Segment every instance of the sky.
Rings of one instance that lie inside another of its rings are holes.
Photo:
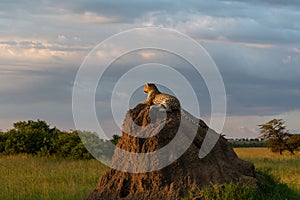
[[[230,138],[238,138],[243,137],[254,138],[259,135],[258,125],[275,118],[285,119],[287,127],[291,132],[300,133],[300,22],[300,2],[296,0],[251,0],[247,1],[233,0],[198,0],[178,1],[174,0],[142,1],[104,1],[98,0],[32,1],[1,0],[0,5],[0,127],[3,131],[11,128],[13,123],[21,120],[38,119],[44,120],[50,124],[64,130],[75,129],[72,112],[72,90],[77,71],[87,55],[98,44],[113,35],[133,28],[152,27],[160,27],[172,29],[185,34],[198,42],[205,48],[216,64],[223,79],[226,91],[227,105],[227,114],[223,133]],[[150,51],[141,51],[124,56],[112,64],[107,77],[113,79],[120,76],[119,72],[136,63],[156,62],[162,62],[171,66],[180,66],[187,77],[191,74],[187,65],[181,60],[164,52]],[[199,88],[195,89],[201,100],[202,117],[207,123],[209,116],[209,95],[204,84],[200,84]],[[134,96],[132,102],[137,102],[145,98],[140,85]],[[96,95],[97,104],[110,98],[106,92]],[[119,52],[116,48],[112,48],[100,56],[113,56]],[[108,115],[105,110],[99,110],[98,115]],[[192,82],[197,81],[190,76]]]

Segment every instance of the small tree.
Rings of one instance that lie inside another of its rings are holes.
[[[291,134],[288,140],[287,141],[287,147],[289,151],[293,154],[294,154],[294,151],[299,149],[300,147],[300,134]]]
[[[115,134],[111,137],[114,137],[110,140],[115,146],[118,142],[118,140],[122,137],[116,134]]]
[[[282,119],[274,119],[264,124],[259,125],[261,132],[261,138],[263,138],[266,142],[268,146],[269,147],[270,147],[273,152],[280,152],[281,155],[284,150],[289,150],[293,155],[293,151],[290,150],[288,145],[287,144],[288,138],[289,140],[290,135],[286,129],[286,125],[285,127],[284,122]]]

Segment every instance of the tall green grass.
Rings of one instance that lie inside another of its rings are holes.
[[[283,156],[272,152],[267,148],[235,148],[234,150],[240,158],[254,163],[257,172],[265,177],[265,178],[259,181],[258,188],[240,184],[236,184],[212,185],[207,188],[199,190],[195,195],[191,193],[187,199],[216,200],[241,200],[239,199],[248,200],[300,200],[300,152],[298,152],[293,156],[286,152]]]
[[[222,185],[212,185],[207,188],[199,190],[196,194],[191,194],[187,199],[215,200],[298,200],[300,197],[300,193],[290,188],[285,184],[281,182],[275,178],[264,172],[260,171],[260,173],[264,175],[265,179],[260,181],[257,187],[250,186],[242,184],[235,184],[231,183]]]
[[[68,160],[52,157],[42,157],[27,155],[18,155],[16,156],[0,156],[0,200],[53,200],[73,200],[82,199],[88,195],[93,189],[97,183],[99,177],[105,173],[106,167],[96,160]],[[227,184],[219,186],[213,185],[210,187],[199,191],[197,196],[204,200],[237,200],[241,199],[246,200],[287,200],[296,200],[300,199],[300,152],[293,156],[286,154],[282,156],[271,152],[266,148],[236,148],[235,150],[240,158],[253,162],[257,170],[266,177],[265,180],[260,182],[258,188],[255,188],[239,184]]]
[[[254,163],[256,169],[264,172],[271,175],[275,178],[286,184],[291,188],[295,190],[300,192],[300,152],[296,152],[295,156],[290,154],[291,153],[285,152],[282,156],[278,153],[273,153],[267,148],[235,148],[235,151],[240,158]]]
[[[106,167],[96,160],[89,160],[85,161],[81,160],[66,160],[55,158],[49,158],[35,157],[28,155],[20,155],[16,156],[4,156],[0,157],[0,200],[27,200],[42,199],[46,200],[61,199],[71,199],[69,200],[83,199],[95,186],[99,177],[105,172]]]

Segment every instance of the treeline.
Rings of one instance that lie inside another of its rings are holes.
[[[85,137],[84,141],[88,141],[92,144],[95,144],[93,150],[93,154],[96,154],[96,156],[102,156],[98,154],[105,152],[113,152],[113,149],[106,149],[111,147],[113,145],[108,145],[108,142],[116,143],[120,136],[114,135],[112,140],[106,140],[100,139],[94,133],[88,132],[71,131],[69,132],[65,131],[61,131],[55,127],[51,128],[45,121],[40,120],[34,121],[30,120],[28,121],[23,121],[17,122],[13,124],[13,128],[5,132],[0,132],[0,154],[8,155],[19,154],[31,154],[43,156],[55,156],[64,158],[81,159],[92,159],[93,157],[83,143],[80,137]]]
[[[263,141],[256,139],[251,140],[253,139],[249,140],[228,140],[228,141],[232,147],[236,148],[239,147],[267,147],[267,145],[265,141]]]

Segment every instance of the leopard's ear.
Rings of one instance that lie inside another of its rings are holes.
[[[149,86],[149,83],[146,83],[146,86]]]

